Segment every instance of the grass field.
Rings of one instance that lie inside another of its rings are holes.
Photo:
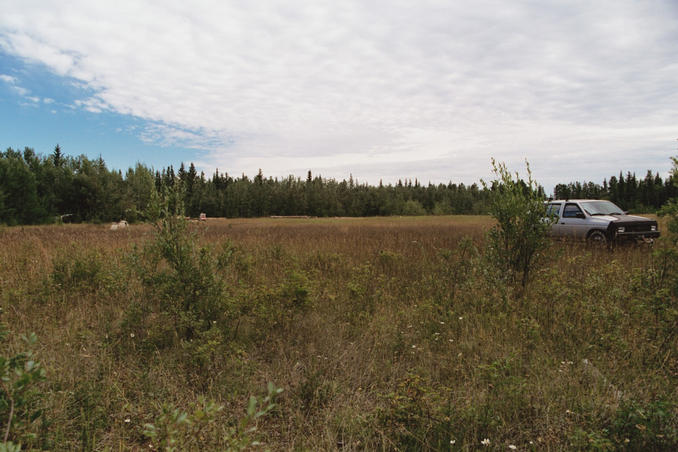
[[[656,254],[648,247],[622,247],[609,251],[559,241],[548,248],[525,290],[505,283],[484,255],[485,233],[494,224],[488,216],[436,217],[213,220],[159,233],[149,224],[111,232],[105,224],[0,228],[0,319],[10,329],[0,355],[7,357],[30,348],[46,371],[45,379],[34,383],[14,411],[8,439],[36,449],[69,450],[213,450],[237,449],[306,450],[477,450],[623,450],[675,450],[678,446],[677,266],[669,253]],[[283,389],[272,408],[262,401],[268,381]],[[10,408],[0,404],[0,428],[6,428]],[[19,336],[35,331],[38,341],[30,347]],[[248,413],[249,396],[253,395],[261,402]]]

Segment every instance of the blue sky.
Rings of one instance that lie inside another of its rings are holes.
[[[6,75],[0,83],[0,134],[3,150],[7,148],[22,149],[27,146],[44,155],[51,153],[57,144],[69,155],[85,154],[92,159],[101,155],[109,167],[123,170],[140,162],[159,168],[183,161],[197,160],[195,150],[174,146],[165,146],[144,142],[136,132],[149,122],[133,116],[121,114],[111,111],[92,112],[76,106],[76,101],[92,96],[92,91],[73,78],[57,76],[41,63],[31,62],[0,52],[0,74]]]
[[[521,172],[528,159],[536,179],[548,188],[558,182],[602,179],[623,170],[644,175],[648,168],[666,175],[678,141],[678,7],[674,1],[456,1],[269,1],[264,3],[236,1],[120,1],[112,2],[32,0],[0,2],[0,147],[31,147],[48,154],[58,142],[66,153],[103,157],[111,168],[125,169],[139,161],[157,168],[186,160],[209,174],[216,168],[233,174],[262,172],[270,176],[305,175],[307,171],[341,179],[349,176],[372,183],[409,178],[427,182],[473,182],[489,177],[492,157]]]

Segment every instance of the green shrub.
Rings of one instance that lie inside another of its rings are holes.
[[[41,405],[41,401],[44,395],[40,388],[39,383],[45,379],[45,372],[40,363],[36,361],[33,353],[30,349],[10,356],[0,355],[0,418],[2,427],[0,444],[8,450],[17,449],[22,444],[37,445],[39,441],[38,434],[34,433],[38,430],[37,423],[44,415]],[[32,333],[28,336],[21,337],[28,347],[32,347],[37,341],[36,335]],[[8,335],[5,325],[0,322],[0,342],[5,342]],[[19,443],[11,443],[15,440]]]
[[[162,208],[155,226],[155,238],[139,249],[135,248],[130,259],[131,264],[142,285],[143,303],[135,299],[131,301],[121,325],[123,338],[128,342],[132,336],[135,342],[141,342],[143,349],[149,352],[157,348],[165,348],[185,341],[192,343],[184,349],[196,350],[203,346],[213,349],[215,340],[213,329],[217,327],[224,339],[231,334],[232,303],[225,291],[225,284],[218,270],[220,266],[227,265],[224,253],[232,249],[229,244],[217,259],[209,248],[197,246],[197,237],[189,229],[189,223],[183,216],[176,214],[180,204],[170,190],[161,197]],[[203,365],[205,360],[188,358],[191,362]],[[173,209],[170,205],[173,199],[177,203]],[[199,352],[200,357],[206,356],[206,352]]]
[[[144,435],[151,440],[153,450],[162,450],[168,452],[190,450],[212,450],[235,451],[249,450],[262,444],[258,438],[257,423],[259,419],[269,414],[275,407],[275,397],[283,391],[269,382],[267,395],[260,399],[250,395],[246,415],[240,418],[235,425],[224,426],[223,413],[224,407],[202,397],[191,408],[189,412],[182,411],[169,405],[163,405],[155,421],[144,425]]]
[[[492,159],[493,171],[496,177],[489,186],[483,181],[485,188],[490,188],[489,212],[498,223],[488,233],[488,248],[485,256],[501,278],[511,283],[518,281],[525,287],[541,251],[549,244],[547,234],[551,223],[545,218],[544,197],[542,191],[533,178],[528,164],[526,164],[528,177],[527,181],[520,179],[517,173],[513,176],[503,163],[497,163]]]
[[[402,215],[409,216],[422,216],[427,214],[426,210],[419,201],[413,200],[408,200],[403,204],[402,211]]]
[[[652,450],[656,451],[663,450],[678,450],[678,431],[676,427],[678,420],[677,405],[663,400],[659,400],[643,404],[630,400],[623,402],[617,411],[609,429],[609,436],[619,444],[630,450]]]

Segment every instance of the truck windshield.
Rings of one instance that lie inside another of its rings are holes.
[[[590,215],[619,215],[623,214],[622,210],[617,206],[613,203],[608,201],[586,201],[580,203],[586,212]]]

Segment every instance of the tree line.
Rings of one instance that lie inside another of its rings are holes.
[[[9,148],[0,154],[0,223],[11,225],[59,222],[104,222],[125,219],[132,222],[146,220],[150,204],[159,193],[169,188],[179,189],[186,215],[196,217],[203,212],[212,217],[258,217],[275,215],[342,216],[363,216],[469,214],[487,214],[489,194],[495,187],[449,183],[445,184],[422,184],[417,180],[402,180],[395,184],[370,185],[350,179],[340,181],[308,173],[306,178],[290,176],[283,178],[265,177],[261,171],[252,178],[245,175],[234,176],[218,171],[208,177],[191,163],[186,167],[183,162],[176,171],[173,165],[158,171],[139,163],[125,172],[108,168],[102,158],[90,159],[83,155],[76,157],[65,155],[57,144],[53,153],[44,156],[27,147],[22,151]],[[611,199],[625,209],[642,208],[655,211],[668,199],[677,195],[671,179],[662,180],[658,175],[638,181],[633,174],[625,178],[620,175],[600,185],[589,183],[558,184],[554,196],[561,198],[579,198],[590,197]]]
[[[637,178],[635,173],[627,172],[626,176],[621,172],[616,176],[604,179],[602,185],[591,182],[573,182],[566,184],[557,184],[554,188],[554,199],[605,199],[610,200],[624,209],[636,212],[655,212],[670,199],[678,196],[678,187],[672,176],[662,179],[658,173],[653,174],[649,169],[644,178]]]

